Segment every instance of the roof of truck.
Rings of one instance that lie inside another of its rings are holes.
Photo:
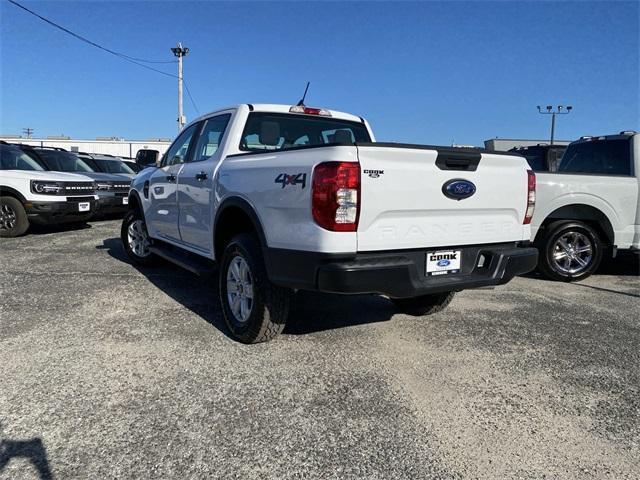
[[[210,116],[214,114],[226,111],[239,109],[243,107],[248,107],[250,111],[257,112],[282,113],[290,113],[290,109],[297,105],[273,104],[264,104],[260,103],[250,104],[239,104],[216,110],[202,115],[189,123],[194,123],[202,119]],[[328,111],[331,116],[327,118],[333,118],[351,121],[360,123],[364,123],[364,118],[344,112],[328,109],[323,107],[311,106],[307,106],[313,108],[319,108]],[[302,113],[292,113],[298,115],[306,115]]]

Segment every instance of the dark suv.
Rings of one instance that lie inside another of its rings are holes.
[[[567,146],[565,145],[553,145],[539,144],[534,146],[528,146],[516,147],[508,151],[524,156],[533,171],[538,172],[554,172],[558,171],[559,165]]]

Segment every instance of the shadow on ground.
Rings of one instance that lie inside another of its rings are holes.
[[[26,459],[33,465],[37,472],[40,480],[49,480],[53,478],[49,464],[46,449],[40,438],[34,438],[27,440],[11,440],[0,437],[0,473],[4,470],[12,459],[17,458],[22,458]]]
[[[395,312],[391,302],[379,295],[333,295],[314,292],[300,291],[293,295],[288,322],[283,334],[300,335],[321,331],[337,329],[365,324],[389,321]],[[147,278],[153,285],[196,314],[228,336],[229,332],[225,325],[220,304],[217,272],[210,277],[200,277],[160,259],[157,266],[147,267],[133,264],[128,257],[119,238],[109,238],[95,248],[106,250],[109,255],[117,260],[131,265]],[[199,281],[189,281],[197,277]]]

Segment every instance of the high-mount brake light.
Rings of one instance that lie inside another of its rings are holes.
[[[527,185],[528,183],[527,204],[526,211],[523,223],[525,226],[531,223],[535,208],[536,196],[536,177],[535,173],[531,170],[527,170]]]
[[[299,113],[311,115],[332,116],[329,110],[324,109],[308,107],[301,105],[297,105],[290,108],[290,113]]]
[[[356,232],[358,224],[360,207],[360,164],[353,162],[326,162],[317,165],[314,170],[312,184],[312,214],[316,223],[327,230],[343,232]]]

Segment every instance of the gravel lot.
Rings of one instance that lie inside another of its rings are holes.
[[[523,277],[495,290],[466,291],[458,295],[448,310],[432,317],[414,318],[396,314],[387,299],[374,296],[345,297],[306,293],[297,293],[286,333],[273,342],[249,347],[234,342],[224,335],[215,279],[202,279],[169,265],[141,270],[128,263],[118,238],[120,222],[112,219],[75,230],[41,230],[19,239],[0,239],[0,478],[46,478],[323,478],[640,478],[640,273],[636,257],[626,256],[605,267],[601,273],[579,284],[561,284]]]

